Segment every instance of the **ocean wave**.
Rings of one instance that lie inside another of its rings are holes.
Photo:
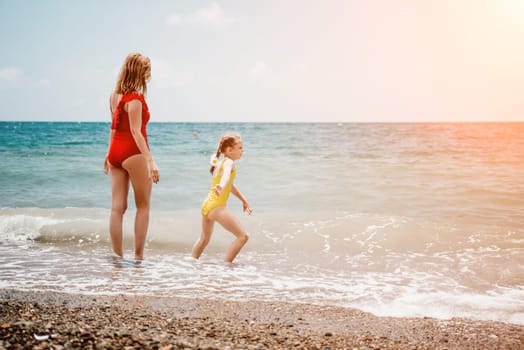
[[[93,294],[135,294],[193,296],[197,289],[202,297],[242,300],[280,300],[359,308],[383,316],[423,316],[446,318],[459,316],[524,324],[524,292],[522,288],[524,268],[520,231],[498,234],[472,233],[442,222],[386,215],[340,212],[318,212],[313,215],[261,213],[240,217],[251,237],[232,267],[221,263],[233,236],[217,226],[213,238],[199,261],[190,258],[191,247],[200,234],[200,213],[196,211],[152,211],[146,249],[146,260],[138,265],[127,260],[111,259],[108,229],[109,210],[100,208],[72,208],[50,209],[32,208],[0,209],[0,288],[44,289]],[[124,222],[125,253],[132,252],[134,211],[129,211]]]

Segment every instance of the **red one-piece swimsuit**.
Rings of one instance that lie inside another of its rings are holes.
[[[136,93],[129,93],[122,96],[113,114],[111,129],[115,130],[113,138],[109,149],[108,160],[112,166],[121,168],[124,161],[131,156],[141,153],[132,135],[130,127],[129,115],[124,109],[124,105],[128,102],[136,99],[140,101],[142,105],[142,119],[141,132],[146,142],[147,147],[149,148],[146,130],[146,126],[150,118],[150,114],[143,95]]]

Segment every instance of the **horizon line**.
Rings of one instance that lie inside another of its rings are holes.
[[[458,120],[454,121],[150,121],[149,124],[174,123],[181,123],[207,124],[211,123],[220,124],[298,124],[438,124],[449,123],[464,124],[483,123],[487,124],[502,123],[524,123],[524,120],[481,120],[477,121],[465,120]],[[111,124],[111,121],[80,120],[78,121],[56,120],[0,120],[0,123],[12,123],[16,122],[23,123],[40,123],[38,122],[47,123],[102,123]]]

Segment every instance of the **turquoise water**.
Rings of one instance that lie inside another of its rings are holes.
[[[380,315],[448,317],[460,316],[524,324],[524,156],[523,123],[362,124],[152,123],[148,127],[151,150],[160,169],[161,181],[153,187],[151,221],[144,263],[137,265],[130,261],[112,261],[107,229],[110,201],[109,177],[103,173],[102,163],[107,147],[109,123],[60,123],[0,122],[0,288],[45,289],[94,294],[137,294],[199,296],[213,298],[280,300],[354,307]],[[200,219],[199,206],[208,190],[210,179],[208,161],[222,132],[241,132],[246,152],[237,165],[238,173],[235,183],[247,197],[254,210],[253,216],[243,215],[239,201],[232,197],[229,205],[249,231],[251,239],[232,267],[220,263],[232,236],[217,227],[212,242],[199,262],[189,258],[191,246],[199,234]],[[130,210],[125,221],[126,254],[131,257],[133,206],[133,195],[129,197]]]

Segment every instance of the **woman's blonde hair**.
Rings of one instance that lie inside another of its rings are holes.
[[[216,158],[218,159],[222,153],[224,153],[227,148],[228,147],[232,147],[239,141],[241,141],[241,137],[240,135],[235,133],[230,133],[232,134],[224,134],[221,138],[218,145],[216,153]],[[213,174],[215,168],[214,164],[210,169],[211,174]]]
[[[139,92],[146,96],[147,90],[147,81],[151,75],[151,63],[149,58],[139,53],[131,53],[126,58],[120,72],[116,83],[115,90],[116,93],[123,94],[134,92]]]

